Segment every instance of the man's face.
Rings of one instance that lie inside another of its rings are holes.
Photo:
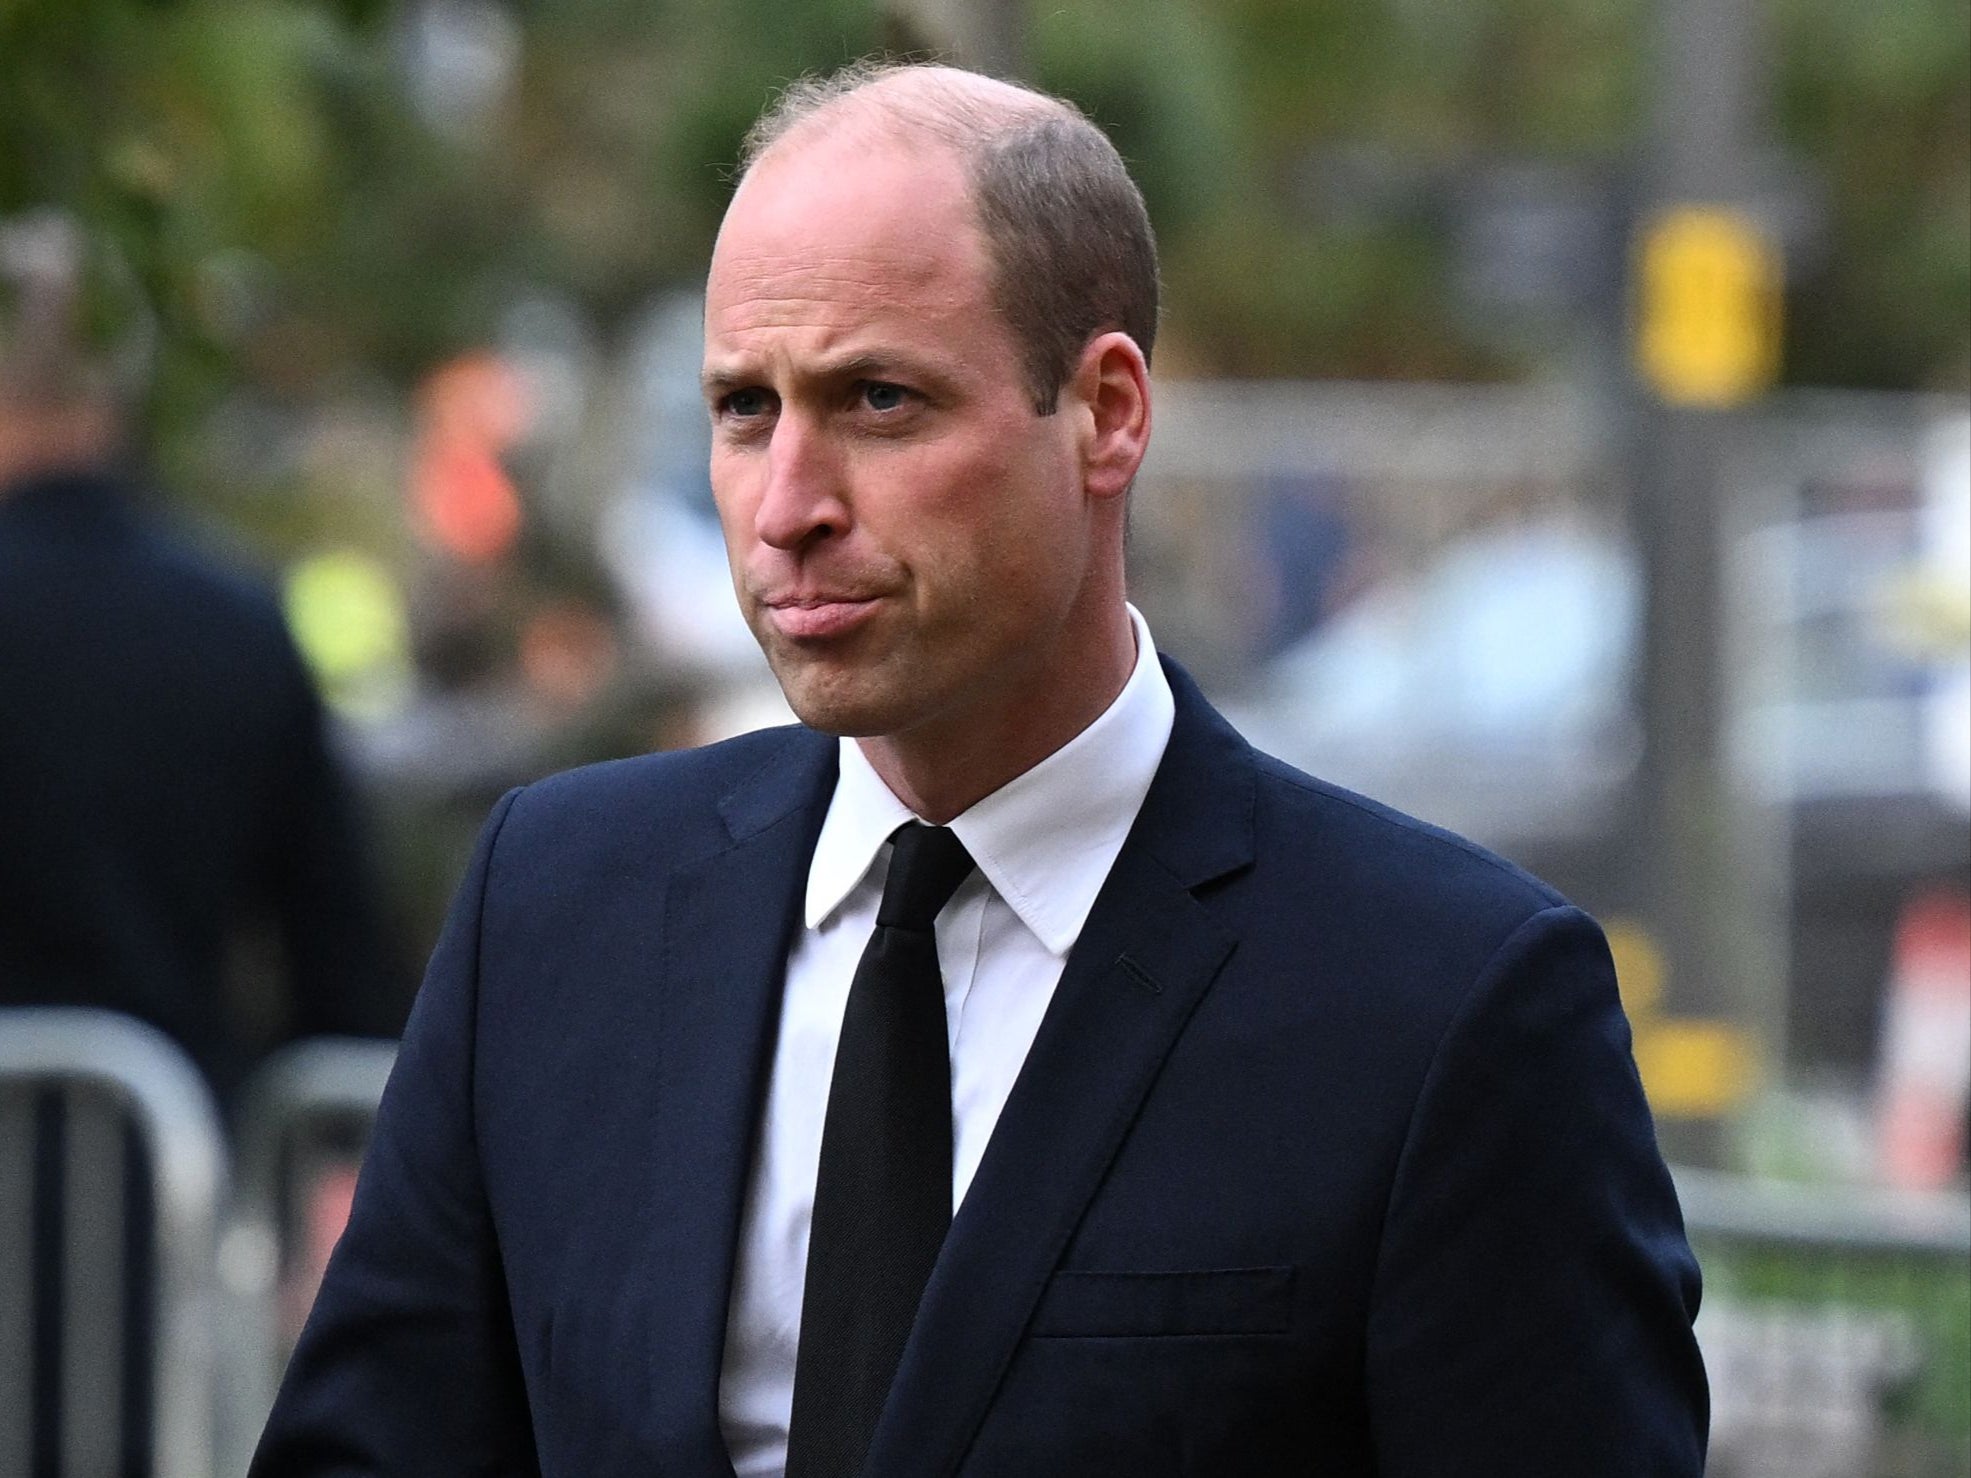
[[[959,162],[946,154],[861,137],[787,143],[755,165],[727,213],[707,285],[705,379],[714,426],[711,476],[739,601],[794,711],[811,726],[836,734],[930,737],[981,724],[1002,729],[1060,702],[1062,685],[1074,683],[1093,534],[1070,415],[1039,416],[1033,408],[1012,336],[991,303],[991,271]]]

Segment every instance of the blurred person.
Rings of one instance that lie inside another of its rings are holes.
[[[377,920],[353,806],[330,750],[322,708],[272,594],[196,546],[149,506],[121,460],[124,414],[114,358],[79,342],[82,245],[73,223],[51,214],[16,219],[0,231],[0,740],[0,1006],[62,1004],[119,1010],[154,1024],[184,1047],[224,1102],[267,1046],[282,1037],[328,1033],[390,1035],[400,1028],[409,993],[390,963]],[[288,990],[285,1002],[245,999],[236,968],[267,929],[279,934]]]
[[[704,381],[714,427],[712,478],[740,602],[802,726],[568,773],[510,793],[494,811],[427,973],[340,1243],[257,1456],[256,1474],[911,1475],[1293,1474],[1695,1478],[1703,1466],[1707,1393],[1692,1330],[1699,1284],[1638,1082],[1601,931],[1548,887],[1474,846],[1257,754],[1217,716],[1124,599],[1124,503],[1148,442],[1157,268],[1143,203],[1109,141],[1069,104],[951,68],[864,68],[794,86],[755,129],[709,270]]]

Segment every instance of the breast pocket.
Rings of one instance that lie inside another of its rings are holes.
[[[1202,1270],[1136,1271],[1063,1270],[1052,1275],[1029,1328],[1030,1337],[1041,1339],[1241,1336],[1289,1333],[1291,1322],[1294,1268],[1285,1266]]]

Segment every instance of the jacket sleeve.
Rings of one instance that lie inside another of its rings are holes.
[[[497,837],[515,796],[508,794],[490,816],[433,955],[380,1109],[348,1222],[292,1359],[251,1469],[252,1478],[301,1478],[305,1475],[473,1475],[478,1478],[538,1473],[531,1422],[477,1146],[473,1111],[476,1001],[482,914]]]
[[[1374,1286],[1367,1352],[1367,1378],[1379,1471],[1387,1478],[1699,1478],[1704,1466],[1709,1396],[1693,1332],[1700,1282],[1636,1073],[1606,944],[1591,918],[1561,906],[1527,919],[1497,951],[1443,1036],[1418,1101],[1394,1182]]]

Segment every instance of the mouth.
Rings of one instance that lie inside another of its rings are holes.
[[[874,612],[882,597],[841,594],[818,594],[769,598],[763,601],[768,620],[778,634],[793,640],[820,640],[840,636],[852,630]]]

